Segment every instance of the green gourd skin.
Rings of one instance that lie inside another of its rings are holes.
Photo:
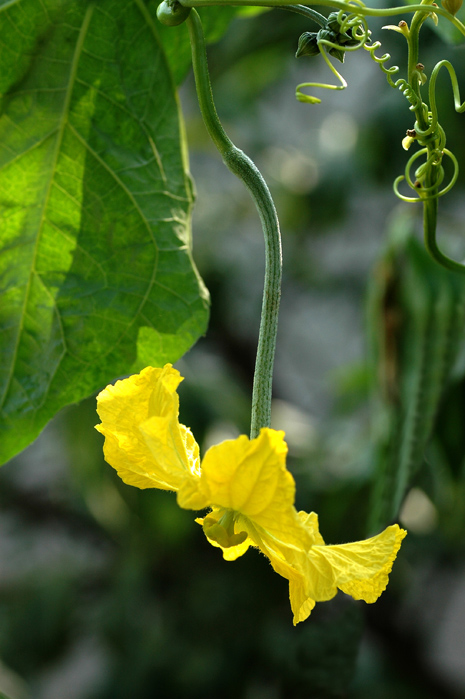
[[[393,341],[389,342],[395,367],[391,372],[390,362],[382,361],[379,379],[389,379],[388,391],[384,391],[382,400],[384,419],[378,423],[377,451],[375,456],[376,474],[370,507],[369,533],[375,532],[397,518],[403,500],[414,475],[423,462],[424,452],[432,433],[440,401],[451,377],[463,338],[463,327],[465,315],[465,281],[463,276],[455,275],[435,265],[415,237],[414,226],[399,239],[388,250],[381,269],[391,270],[374,279],[371,290],[371,310],[370,317],[374,342],[375,359],[380,357],[384,329],[390,329],[385,323],[385,297],[387,292],[391,298],[390,308],[397,320]],[[402,224],[400,219],[392,233],[398,233]]]

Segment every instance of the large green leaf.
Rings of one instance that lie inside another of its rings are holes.
[[[0,349],[0,459],[2,463],[34,439],[49,419],[63,406],[83,398],[117,376],[138,370],[144,365],[174,361],[186,351],[205,330],[208,313],[208,296],[191,260],[190,222],[191,190],[183,155],[177,103],[171,76],[153,18],[142,0],[103,0],[93,3],[82,0],[6,0],[0,3],[0,88],[3,94],[0,124]]]

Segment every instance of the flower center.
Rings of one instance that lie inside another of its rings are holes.
[[[228,548],[239,545],[247,539],[247,533],[243,531],[235,533],[235,512],[231,509],[222,509],[205,517],[203,523],[203,529],[205,534],[208,539],[214,541],[222,548]]]

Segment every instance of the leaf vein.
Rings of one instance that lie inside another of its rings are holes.
[[[42,208],[42,221],[38,228],[31,266],[32,270],[26,287],[23,306],[21,316],[21,320],[15,342],[9,375],[6,381],[2,395],[0,397],[0,406],[3,406],[7,396],[10,387],[18,357],[18,353],[24,324],[24,318],[29,300],[32,278],[35,273],[35,266],[45,213],[50,197],[51,190],[68,114],[78,63],[81,53],[83,44],[90,22],[95,7],[91,4],[86,11],[76,43],[74,54],[71,62],[68,83],[68,88],[63,106],[59,127],[57,131],[58,135],[57,141],[55,146],[54,163],[51,169],[50,177]]]

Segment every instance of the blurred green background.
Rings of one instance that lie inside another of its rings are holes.
[[[409,530],[386,591],[375,606],[353,601],[340,593],[332,602],[318,604],[308,620],[294,629],[286,584],[256,550],[229,564],[206,541],[191,512],[179,510],[172,493],[138,490],[124,485],[102,458],[102,437],[96,431],[95,397],[61,412],[31,447],[0,471],[0,689],[11,699],[199,699],[207,696],[248,699],[350,697],[354,699],[436,699],[465,697],[464,415],[465,403],[463,372],[459,367],[442,403],[431,451],[411,485],[399,520]],[[350,86],[345,92],[316,91],[323,104],[313,106],[297,103],[294,86],[303,81],[332,79],[321,57],[294,59],[298,36],[309,27],[304,18],[275,10],[255,18],[235,20],[224,38],[209,51],[215,98],[224,126],[235,142],[257,161],[275,197],[283,231],[284,285],[277,354],[273,427],[286,430],[290,451],[289,466],[297,481],[297,507],[316,511],[327,544],[364,538],[375,456],[373,417],[373,372],[366,325],[366,300],[373,269],[385,248],[386,236],[408,216],[420,231],[420,209],[397,201],[390,186],[408,159],[400,144],[413,119],[403,96],[392,89],[365,51],[349,55],[341,69]],[[181,91],[197,198],[193,224],[194,258],[213,298],[210,332],[176,365],[186,378],[180,389],[181,421],[190,426],[202,448],[248,431],[250,397],[263,277],[263,242],[256,212],[248,194],[221,163],[203,128],[191,76]],[[441,205],[441,242],[458,257],[465,255],[464,169],[458,184]],[[464,163],[463,117],[454,114],[448,77],[438,81],[440,118],[459,162]],[[423,28],[421,55],[427,75],[437,60],[449,57],[455,64],[460,85],[465,85],[464,49],[447,47],[431,29]],[[407,58],[404,39],[375,21],[369,24],[396,62]]]

